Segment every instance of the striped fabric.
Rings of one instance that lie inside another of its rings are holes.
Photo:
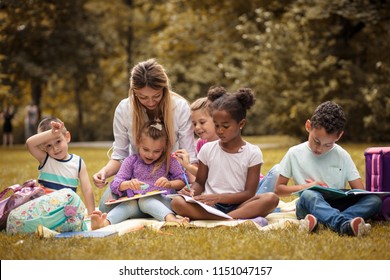
[[[38,168],[40,173],[38,178],[38,182],[47,188],[54,190],[59,190],[65,188],[70,188],[76,192],[79,182],[79,174],[81,166],[81,159],[78,155],[71,154],[69,160],[57,160],[48,156],[47,157],[43,165]]]
[[[377,153],[379,154],[372,154],[371,171],[372,171],[371,178],[371,190],[372,192],[383,191],[381,190],[382,188],[382,160],[381,162],[382,153]]]

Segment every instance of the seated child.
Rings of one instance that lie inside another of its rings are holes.
[[[46,194],[21,205],[13,210],[8,217],[7,226],[7,233],[31,232],[36,231],[41,238],[44,234],[44,229],[53,230],[57,232],[76,231],[86,230],[87,228],[84,222],[85,206],[76,192],[77,188],[80,182],[82,193],[86,202],[88,214],[91,214],[95,209],[95,204],[94,197],[87,170],[84,161],[77,155],[68,153],[68,144],[71,138],[70,133],[65,127],[62,121],[53,117],[43,119],[38,126],[38,133],[30,137],[26,140],[26,144],[29,151],[39,162],[39,174],[38,181],[45,190]],[[54,209],[58,209],[55,214],[51,213]]]
[[[200,150],[205,143],[218,140],[219,139],[215,131],[215,128],[212,116],[209,108],[210,102],[207,97],[203,97],[196,100],[190,105],[192,122],[195,134],[199,137],[196,144],[196,153],[199,154]],[[173,155],[181,164],[186,171],[190,174],[190,183],[194,183],[198,168],[198,164],[191,164],[189,155],[185,149],[178,149]],[[274,191],[275,183],[278,176],[278,165],[275,165],[265,177],[261,173],[257,194]]]
[[[356,167],[347,151],[335,143],[343,136],[346,119],[342,108],[334,102],[328,101],[319,105],[310,119],[306,121],[305,126],[308,136],[308,141],[290,148],[280,163],[280,174],[276,184],[275,193],[281,196],[289,196],[294,192],[302,190],[317,185],[340,189],[344,189],[347,181],[352,189],[365,189]],[[370,231],[371,225],[364,222],[374,216],[379,210],[381,206],[381,199],[376,196],[366,196],[328,201],[323,197],[321,193],[313,190],[305,190],[301,195],[296,206],[296,217],[301,220],[301,228],[308,232],[316,231],[318,221],[341,235],[360,236],[366,234]],[[289,186],[288,182],[291,177],[294,181],[294,185]]]
[[[218,140],[218,136],[216,135],[213,120],[210,113],[208,106],[210,102],[208,101],[207,97],[203,97],[196,100],[190,105],[191,115],[192,122],[195,134],[199,137],[196,144],[196,153],[198,154],[200,150],[205,143],[213,141]],[[172,157],[175,157],[189,174],[191,184],[193,181],[194,183],[198,168],[198,164],[190,164],[190,157],[188,153],[185,149],[180,149],[174,152]]]
[[[158,120],[154,120],[145,123],[140,132],[137,141],[138,154],[132,154],[125,159],[110,186],[112,192],[120,197],[124,196],[131,197],[137,194],[143,194],[155,190],[166,190],[168,194],[174,193],[185,185],[183,178],[183,172],[178,162],[167,154],[169,142],[167,136],[164,124]],[[91,217],[91,225],[92,229],[96,229],[121,222],[128,219],[135,218],[145,218],[151,216],[160,221],[175,222],[180,224],[184,223],[188,223],[188,218],[176,217],[170,206],[171,199],[161,194],[123,202],[120,203],[106,214],[99,211],[94,211]],[[142,189],[141,185],[149,185],[146,189]]]
[[[227,93],[225,89],[221,87],[209,89],[208,98],[211,102],[212,117],[219,140],[205,143],[198,155],[199,163],[196,179],[192,185],[190,192],[187,187],[180,190],[181,194],[192,196],[197,200],[222,211],[235,219],[253,219],[263,226],[268,223],[264,217],[275,209],[279,201],[278,197],[271,192],[255,196],[259,180],[260,170],[263,161],[261,150],[256,146],[244,141],[241,135],[241,131],[246,122],[246,111],[254,104],[255,100],[253,93],[250,89],[241,89],[235,94]],[[209,213],[197,204],[188,203],[179,195],[172,200],[172,208],[177,214],[194,219],[208,219],[217,220],[222,218],[219,216]]]
[[[81,190],[86,203],[88,214],[91,214],[95,209],[95,201],[86,166],[83,160],[77,155],[68,153],[68,144],[71,139],[71,134],[66,128],[63,122],[57,118],[53,117],[49,117],[42,120],[38,126],[38,133],[30,137],[26,141],[27,147],[32,156],[38,160],[39,164],[39,173],[38,182],[45,187],[47,193],[65,188],[70,188],[75,192],[80,182]]]

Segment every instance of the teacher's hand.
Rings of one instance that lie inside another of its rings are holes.
[[[106,173],[104,169],[101,169],[100,171],[93,175],[93,180],[96,187],[101,188],[105,187],[108,183],[106,180]]]

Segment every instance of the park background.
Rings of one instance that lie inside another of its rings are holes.
[[[13,122],[16,147],[12,148],[1,148],[0,185],[1,189],[37,176],[37,163],[24,146],[24,108],[32,101],[39,105],[40,116],[54,115],[64,120],[72,135],[71,152],[81,155],[86,162],[90,176],[106,163],[108,146],[98,147],[99,143],[112,142],[112,120],[117,103],[128,95],[130,69],[138,62],[153,57],[166,68],[174,91],[192,101],[206,94],[209,86],[222,85],[232,92],[241,87],[251,87],[256,93],[257,101],[254,109],[250,110],[244,133],[247,140],[261,147],[265,161],[262,170],[264,174],[281,159],[288,147],[308,138],[303,124],[318,105],[325,100],[334,100],[344,107],[348,119],[343,146],[351,155],[364,179],[365,175],[364,149],[372,145],[390,145],[390,97],[389,90],[390,4],[386,1],[365,0],[355,1],[332,0],[328,1],[296,0],[289,1],[243,0],[157,1],[135,0],[106,0],[26,1],[0,0],[0,109],[12,104],[17,111]],[[373,222],[372,234],[361,239],[340,236],[325,228],[317,235],[301,235],[295,227],[261,233],[253,226],[191,230],[178,228],[155,232],[148,229],[107,240],[62,240],[40,239],[33,235],[14,235],[0,234],[0,259],[174,259],[178,260],[201,259],[258,259],[390,260],[389,222]],[[93,187],[96,203],[104,190]]]
[[[111,141],[114,110],[119,101],[128,95],[130,69],[138,62],[153,57],[166,68],[174,91],[192,101],[206,94],[209,86],[222,85],[232,92],[241,87],[250,87],[255,91],[257,99],[254,109],[249,112],[245,135],[287,135],[305,139],[304,123],[318,104],[326,100],[333,100],[343,106],[349,120],[342,141],[366,142],[390,142],[390,64],[390,4],[386,0],[356,1],[337,0],[323,1],[301,0],[282,1],[250,0],[153,1],[139,0],[112,0],[22,1],[0,0],[0,106],[13,105],[17,111],[13,121],[15,143],[24,143],[23,129],[24,107],[32,101],[38,105],[40,116],[54,115],[64,120],[72,135],[72,141]]]

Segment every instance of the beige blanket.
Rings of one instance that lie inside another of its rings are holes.
[[[282,228],[288,225],[293,224],[299,224],[295,214],[295,207],[297,199],[290,202],[286,202],[280,201],[277,208],[281,211],[269,214],[266,218],[269,223],[267,226],[263,227],[253,222],[254,225],[260,230],[268,230]],[[152,229],[159,230],[164,227],[173,226],[178,225],[170,223],[162,222],[152,219],[130,219],[117,224],[112,225],[96,230],[97,231],[117,231],[119,236],[136,230],[138,230],[147,227]],[[245,220],[196,220],[189,223],[188,227],[206,227],[229,226],[236,226],[244,222],[249,222]]]

